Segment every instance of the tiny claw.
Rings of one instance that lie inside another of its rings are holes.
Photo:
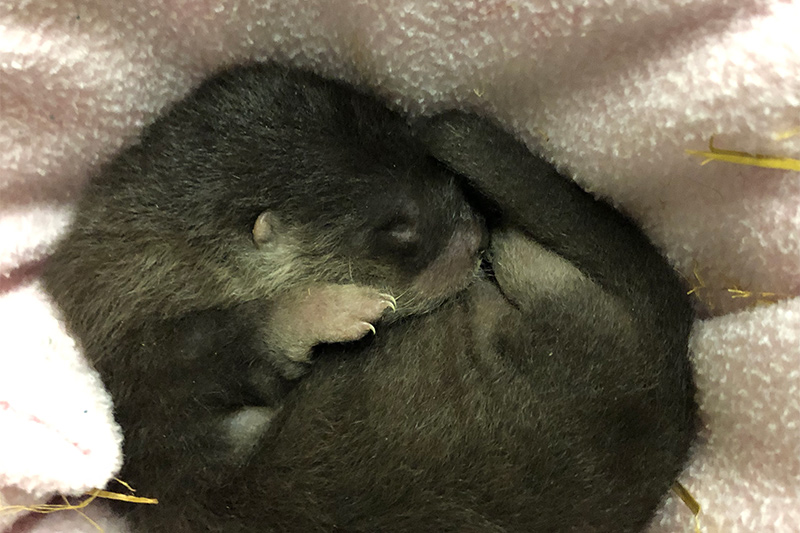
[[[392,295],[382,293],[378,295],[382,297],[387,304],[391,307],[392,311],[396,311],[397,307],[396,302],[396,300]]]
[[[374,335],[376,335],[376,330],[374,326],[370,323],[366,322],[364,322],[369,328],[373,334]]]

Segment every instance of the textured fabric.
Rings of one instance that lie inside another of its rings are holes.
[[[713,162],[704,166],[684,149],[705,149],[712,134],[718,147],[800,157],[800,136],[776,141],[773,135],[800,127],[800,2],[771,0],[371,1],[291,0],[286,1],[138,0],[0,0],[0,484],[6,501],[39,501],[55,491],[78,493],[110,476],[119,465],[119,433],[110,421],[110,405],[95,375],[88,370],[35,285],[36,267],[68,222],[75,195],[94,169],[138,133],[157,112],[220,66],[253,58],[276,58],[373,86],[413,113],[458,106],[492,113],[586,187],[631,213],[693,284],[709,312],[696,326],[694,339],[705,436],[683,481],[704,507],[702,522],[709,532],[795,532],[800,525],[800,180],[797,173]],[[689,511],[671,499],[653,527],[658,532],[688,531]],[[53,515],[35,525],[43,531],[80,531],[84,525]],[[777,294],[761,298],[781,303],[749,309],[759,297],[733,298],[728,288]],[[0,514],[0,529],[14,520],[11,514]]]

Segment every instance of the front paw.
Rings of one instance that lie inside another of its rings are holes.
[[[293,291],[278,299],[272,313],[271,326],[286,348],[286,356],[295,361],[304,361],[308,359],[312,345],[323,343],[333,343],[353,341],[360,339],[370,332],[375,333],[374,323],[379,320],[385,311],[396,307],[394,298],[375,289],[357,285],[318,284]]]
[[[377,321],[387,309],[396,309],[396,303],[393,297],[370,288],[356,285],[328,285],[308,289],[302,307],[301,312],[313,331],[313,336],[316,343],[348,342],[360,339],[369,332],[376,333],[373,323]]]

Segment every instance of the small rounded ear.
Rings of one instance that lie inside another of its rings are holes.
[[[270,211],[264,211],[257,218],[252,229],[253,239],[257,247],[261,247],[274,241],[276,237],[279,222],[275,214]]]

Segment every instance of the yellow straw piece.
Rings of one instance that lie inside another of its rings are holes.
[[[701,533],[701,529],[699,519],[699,515],[701,511],[701,506],[691,494],[683,485],[676,481],[672,487],[673,492],[682,500],[692,513],[694,520],[694,527],[695,533]]]
[[[70,503],[65,496],[61,496],[64,502],[63,504],[44,504],[29,506],[18,505],[2,507],[0,509],[0,514],[5,513],[16,513],[25,511],[40,514],[48,514],[56,512],[71,510],[77,512],[91,524],[101,533],[103,533],[103,529],[93,520],[85,514],[82,510],[97,498],[111,499],[113,500],[144,504],[158,504],[158,500],[154,498],[148,498],[132,496],[98,489],[93,489],[83,495],[87,497],[74,504]],[[115,480],[133,492],[135,490],[126,483],[118,479]]]
[[[87,494],[92,496],[107,499],[132,503],[151,504],[159,504],[158,499],[152,498],[140,497],[128,495],[96,489],[94,489]]]
[[[118,478],[114,477],[113,480],[120,484],[132,493],[135,493],[136,491],[131,485],[122,480]]]
[[[782,141],[790,138],[800,134],[800,127],[798,127],[784,132],[776,133],[772,135],[772,139],[778,141]]]
[[[64,498],[65,504],[42,504],[30,506],[18,505],[4,507],[0,508],[0,513],[13,513],[25,511],[41,514],[49,514],[56,512],[67,510],[72,510],[77,511],[86,507],[99,496],[90,492],[89,497],[75,504],[71,504]]]
[[[84,508],[97,498],[102,498],[133,503],[150,504],[158,504],[158,500],[154,498],[137,497],[98,489],[93,489],[85,494],[86,498],[74,504],[69,503],[65,498],[65,504],[42,504],[30,506],[18,505],[8,506],[0,508],[0,513],[9,513],[23,511],[27,511],[42,514],[48,514],[55,512],[66,510],[76,510]]]
[[[692,287],[687,293],[687,295],[691,295],[697,293],[702,289],[707,288],[704,281],[700,276],[697,264],[693,264],[693,274],[695,278],[696,284],[690,280],[690,283]]]
[[[74,508],[73,510],[83,517],[87,521],[100,533],[104,533],[103,528],[99,526],[99,524],[88,516],[79,508]],[[62,495],[61,497],[65,504],[69,506],[69,502],[66,497]]]
[[[738,151],[717,149],[713,144],[714,136],[711,136],[709,142],[709,151],[685,150],[686,154],[703,156],[706,159],[700,164],[704,165],[712,161],[720,161],[743,165],[786,170],[800,171],[800,160],[796,159],[779,157],[770,155],[760,154],[754,154]]]
[[[732,283],[728,288],[718,287],[711,287],[707,286],[704,280],[700,275],[698,265],[694,264],[692,270],[693,279],[684,277],[691,288],[687,291],[687,295],[693,295],[711,310],[715,308],[714,299],[710,297],[709,293],[717,293],[724,292],[733,300],[743,300],[748,302],[749,306],[758,306],[773,305],[784,299],[790,298],[788,295],[774,292],[760,291],[750,291],[739,288],[738,284]]]
[[[777,300],[783,297],[777,293],[769,292],[756,292],[748,291],[736,288],[730,288],[726,291],[731,294],[731,298],[735,299],[740,298],[751,298],[756,297],[760,301],[764,301]]]

